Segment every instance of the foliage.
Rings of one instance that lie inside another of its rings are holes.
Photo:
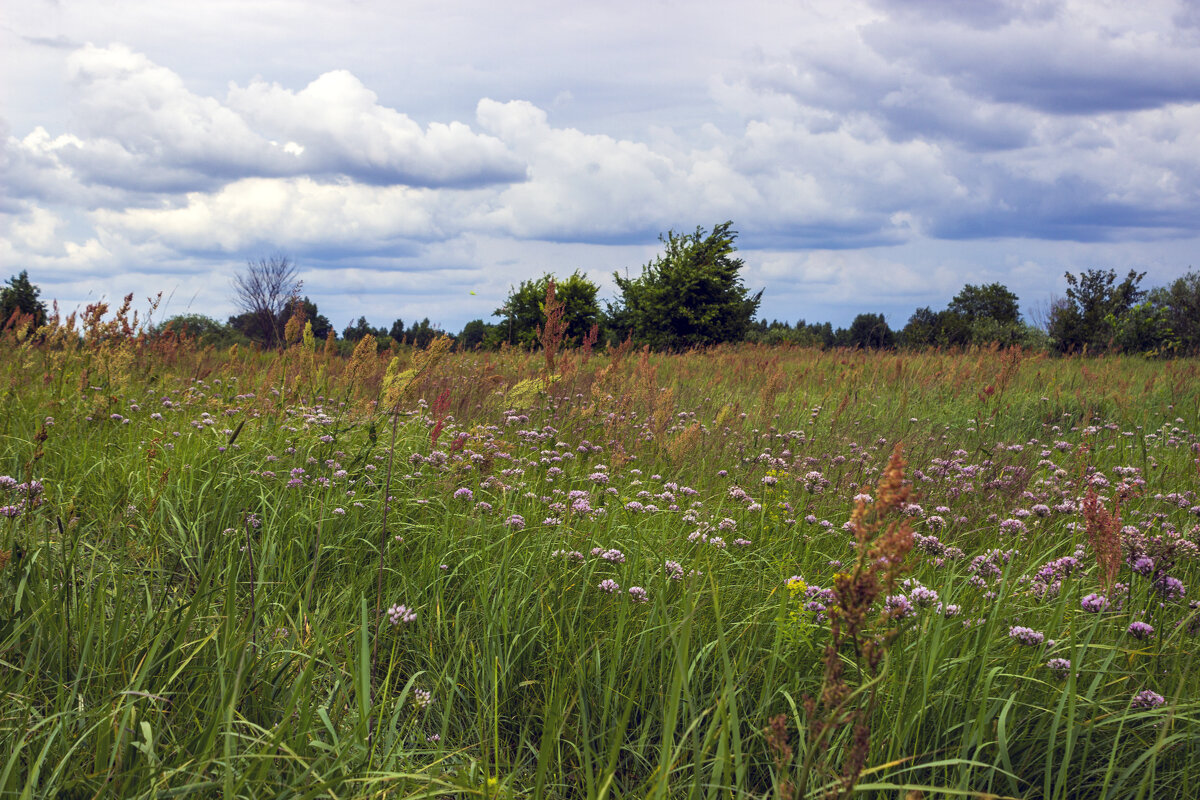
[[[376,328],[371,326],[364,316],[360,316],[356,322],[353,322],[343,329],[342,335],[342,339],[351,342],[357,342],[367,336],[384,337],[389,336],[388,329],[381,327]]]
[[[41,290],[29,280],[27,271],[22,270],[19,274],[9,279],[6,286],[0,289],[0,327],[6,326],[16,312],[30,316],[33,328],[44,326],[47,320],[47,310],[45,304],[39,300]]]
[[[901,341],[908,347],[942,346],[942,347],[997,344],[1001,346],[1010,346],[1022,343],[1027,337],[1026,327],[1021,322],[1017,296],[1001,284],[994,283],[980,286],[966,284],[943,311],[935,312],[928,307],[917,308],[900,334]]]
[[[242,332],[234,327],[207,316],[199,314],[182,314],[170,317],[155,327],[154,332],[157,336],[172,333],[196,339],[202,345],[226,348],[235,343],[248,344],[249,340]]]
[[[299,300],[303,317],[312,327],[312,334],[315,338],[324,341],[333,329],[333,325],[327,317],[319,313],[318,305],[305,296]],[[281,314],[281,320],[285,326],[295,311],[296,298],[292,297],[287,300]]]
[[[498,326],[489,324],[480,319],[476,319],[467,323],[457,337],[457,345],[460,350],[470,351],[486,346],[490,337],[495,337]]]
[[[1115,270],[1090,269],[1077,276],[1069,272],[1065,274],[1068,284],[1066,298],[1052,309],[1049,324],[1049,332],[1059,352],[1102,352],[1111,346],[1118,345],[1119,329],[1124,318],[1141,300],[1145,293],[1138,287],[1145,274],[1131,270],[1118,285]]]
[[[732,221],[715,225],[710,235],[700,226],[692,234],[676,234],[673,230],[659,240],[665,245],[665,251],[643,267],[641,275],[633,279],[613,273],[621,296],[610,308],[613,327],[628,332],[635,342],[649,344],[653,349],[675,351],[743,340],[761,301],[762,291],[750,296],[739,274],[744,265],[743,260],[735,257],[737,232],[732,229]]]
[[[437,339],[446,335],[440,328],[433,326],[428,318],[424,318],[409,328],[406,335],[407,342],[417,348],[423,349],[428,347]]]
[[[1154,288],[1149,294],[1149,300],[1154,307],[1162,311],[1163,338],[1171,351],[1180,354],[1200,355],[1200,271],[1190,270],[1187,274],[1173,281],[1169,286]]]
[[[1018,300],[1017,296],[1000,283],[994,283],[982,286],[966,285],[951,301],[947,310],[963,318],[969,326],[978,321],[987,319],[1002,325],[1016,325],[1020,319]]]
[[[769,324],[763,319],[751,324],[746,340],[751,342],[771,345],[786,344],[811,347],[829,347],[835,344],[835,332],[831,323],[808,323],[801,318],[794,327],[790,323],[774,320]]]
[[[539,333],[546,320],[544,302],[550,282],[554,282],[557,301],[562,304],[566,341],[569,346],[578,346],[591,328],[600,321],[600,310],[597,300],[598,286],[577,270],[565,279],[558,279],[552,274],[547,274],[536,280],[522,281],[516,289],[511,290],[504,306],[494,311],[493,316],[503,318],[496,327],[509,343],[530,349],[540,346]]]
[[[882,349],[891,348],[895,342],[895,337],[883,314],[860,313],[854,318],[849,329],[838,329],[835,340],[838,346],[865,349]]]
[[[387,334],[394,340],[399,343],[403,343],[405,340],[405,328],[403,320],[401,318],[397,318],[392,324]]]

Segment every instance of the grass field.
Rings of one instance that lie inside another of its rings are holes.
[[[860,797],[1180,798],[1200,796],[1198,540],[1200,536],[1200,364],[1194,361],[1054,359],[1012,351],[906,354],[746,347],[670,356],[628,351],[560,354],[552,369],[540,354],[378,353],[364,347],[346,360],[300,342],[284,353],[205,351],[95,322],[82,338],[62,330],[37,343],[7,334],[0,355],[6,402],[1,416],[0,797]]]

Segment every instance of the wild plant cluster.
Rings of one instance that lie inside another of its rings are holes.
[[[1200,794],[1197,646],[1200,629],[1200,366],[1194,360],[1052,359],[1016,350],[983,349],[949,355],[742,346],[662,356],[625,347],[562,350],[557,323],[544,325],[542,352],[451,353],[444,340],[425,350],[378,353],[368,345],[343,358],[291,324],[283,352],[202,348],[184,337],[148,336],[126,306],[7,331],[0,345],[0,377],[7,385],[0,464],[0,797],[984,797],[1061,798],[1189,797]]]

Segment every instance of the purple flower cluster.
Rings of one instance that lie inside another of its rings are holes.
[[[1009,630],[1009,637],[1014,640],[1017,644],[1024,646],[1037,646],[1042,644],[1045,640],[1045,635],[1028,627],[1020,626],[1011,626]]]
[[[1134,695],[1131,700],[1130,707],[1136,709],[1150,709],[1162,706],[1165,702],[1165,698],[1161,695],[1151,690],[1144,690]]]
[[[393,605],[387,611],[390,623],[395,627],[403,623],[407,624],[415,621],[417,615],[415,611],[404,605]]]
[[[1147,639],[1154,635],[1154,629],[1152,625],[1142,621],[1134,621],[1127,627],[1127,633],[1137,639],[1142,640]]]

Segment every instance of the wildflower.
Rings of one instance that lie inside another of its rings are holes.
[[[664,569],[669,580],[681,580],[684,576],[684,571],[682,567],[678,562],[671,560],[666,560],[664,563]]]
[[[473,493],[471,489],[466,487],[461,487],[454,492],[453,495],[454,499],[462,499],[470,502],[473,498]]]
[[[1143,640],[1153,636],[1154,632],[1153,626],[1147,623],[1140,621],[1134,621],[1127,627],[1127,633],[1137,639]]]
[[[1153,588],[1168,600],[1174,600],[1182,598],[1186,593],[1186,587],[1179,579],[1163,574],[1154,581]]]
[[[1082,598],[1081,602],[1081,606],[1084,611],[1090,613],[1099,613],[1105,611],[1110,605],[1109,600],[1104,595],[1093,593]]]
[[[417,616],[416,612],[404,605],[394,605],[388,609],[388,613],[390,622],[393,626],[397,626],[403,623],[409,623],[414,622]]]
[[[890,616],[895,619],[903,619],[912,615],[915,611],[914,607],[904,594],[888,596],[885,601],[885,606]]]
[[[918,585],[909,591],[909,598],[919,607],[930,607],[938,603],[939,595],[937,591]]]
[[[1020,535],[1025,533],[1027,529],[1024,523],[1018,519],[1010,518],[1000,522],[1000,532],[1005,534],[1016,535]]]
[[[1151,690],[1144,690],[1133,696],[1130,706],[1135,709],[1149,709],[1161,706],[1165,703],[1165,698],[1161,695]]]
[[[611,579],[604,579],[599,583],[598,588],[602,591],[611,594],[621,591],[618,583]]]
[[[1009,632],[1009,637],[1019,644],[1025,646],[1035,646],[1040,645],[1044,642],[1045,638],[1044,634],[1023,626],[1011,626]]]
[[[421,711],[432,705],[434,701],[430,691],[421,689],[414,689],[412,702],[414,707],[417,711]]]
[[[644,588],[635,586],[629,588],[628,592],[632,601],[636,603],[644,603],[648,601],[648,594]]]
[[[736,529],[736,521],[730,518],[724,518],[718,525],[718,529],[724,531],[732,531]]]
[[[619,550],[614,548],[598,553],[599,557],[611,563],[625,563],[625,555]]]
[[[1150,576],[1154,569],[1154,562],[1149,556],[1141,555],[1131,565],[1133,571],[1144,576]]]
[[[520,515],[514,514],[506,519],[505,524],[509,527],[515,530],[522,530],[525,526],[525,519]]]

